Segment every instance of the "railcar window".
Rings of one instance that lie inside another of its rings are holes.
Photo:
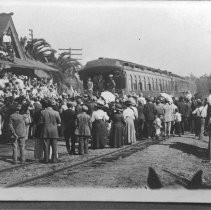
[[[157,78],[156,81],[156,91],[159,91],[158,82]]]
[[[151,88],[151,84],[149,82],[148,86],[148,90],[151,91],[152,89]]]
[[[139,90],[142,91],[143,90],[142,87],[142,83],[143,82],[139,81]]]
[[[134,90],[137,90],[137,77],[135,75],[134,86]]]
[[[131,87],[131,91],[133,91],[133,79],[131,74],[130,76],[131,84],[130,82]]]
[[[144,89],[146,92],[147,88],[146,79],[144,77]]]

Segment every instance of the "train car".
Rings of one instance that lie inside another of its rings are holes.
[[[128,94],[134,92],[138,94],[142,93],[145,95],[157,96],[159,93],[164,92],[172,95],[173,96],[180,96],[185,92],[189,91],[194,95],[196,91],[196,87],[195,83],[171,72],[161,70],[121,60],[108,58],[98,58],[100,59],[90,61],[79,71],[79,75],[82,81],[83,81],[84,89],[87,89],[87,81],[90,77],[94,84],[94,91],[98,91],[100,83],[102,83],[102,80],[99,81],[99,77],[103,78],[104,90],[110,89],[106,85],[109,79],[109,75],[112,74],[116,85],[116,92],[120,94]]]

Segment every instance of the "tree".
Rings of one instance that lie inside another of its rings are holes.
[[[34,39],[31,41],[27,41],[25,37],[20,39],[20,42],[27,56],[32,59],[37,60],[59,70],[59,73],[55,74],[54,72],[53,76],[55,81],[62,87],[64,87],[60,89],[71,88],[72,85],[73,87],[78,90],[82,88],[82,84],[80,80],[77,71],[81,68],[82,64],[77,60],[70,57],[69,53],[65,52],[60,54],[57,58],[56,53],[56,52],[46,40],[41,38],[42,39]]]
[[[206,74],[199,77],[194,76],[192,73],[188,76],[190,77],[185,77],[191,80],[192,81],[194,81],[197,87],[197,96],[198,98],[202,98],[206,97],[209,93],[209,91],[211,88],[211,74],[209,75]]]

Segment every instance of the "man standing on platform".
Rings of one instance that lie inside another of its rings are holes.
[[[184,97],[183,99],[182,95],[179,99],[178,106],[179,114],[180,112],[182,117],[181,124],[181,129],[182,135],[184,135],[185,127],[185,123],[186,117],[185,119],[186,113],[186,105],[184,101]]]
[[[9,118],[9,122],[10,138],[12,142],[13,152],[13,158],[14,164],[17,164],[17,149],[19,144],[20,150],[20,158],[21,164],[25,163],[25,143],[26,137],[25,139],[26,134],[26,130],[25,119],[24,115],[22,115],[18,112],[21,110],[21,105],[19,104],[14,104],[15,112],[16,113],[11,114]]]
[[[40,124],[42,125],[41,136],[41,137],[44,141],[44,163],[48,163],[49,161],[50,145],[52,148],[52,163],[54,163],[59,162],[57,158],[57,139],[59,138],[58,134],[58,130],[57,125],[58,127],[61,123],[59,112],[53,110],[52,107],[53,104],[51,100],[46,98],[44,102],[46,109],[41,111]]]
[[[109,75],[109,80],[107,84],[107,87],[110,92],[115,93],[116,83],[115,82],[112,74]]]
[[[147,102],[145,106],[144,105],[144,109],[143,112],[144,110],[145,119],[146,121],[145,120],[147,131],[147,138],[153,138],[153,123],[155,119],[155,117],[156,111],[155,106],[152,102],[152,98],[148,97],[147,100]]]
[[[76,103],[74,102],[68,102],[67,105],[68,109],[64,111],[62,115],[62,119],[64,126],[64,132],[63,132],[66,143],[66,147],[69,154],[75,154],[75,143],[76,139],[75,132],[75,124],[77,116],[75,111],[74,109],[76,105]],[[71,137],[71,151],[70,148],[70,144],[69,140]]]

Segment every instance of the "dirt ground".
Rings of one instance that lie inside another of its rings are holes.
[[[26,186],[59,187],[82,187],[125,188],[140,188],[145,187],[148,173],[148,167],[153,167],[159,175],[160,178],[163,185],[170,185],[175,182],[175,177],[165,171],[169,171],[180,177],[185,178],[190,180],[194,174],[199,170],[203,170],[203,182],[211,186],[211,163],[204,161],[206,159],[208,143],[208,137],[206,137],[204,141],[195,139],[194,134],[187,134],[182,137],[173,137],[156,145],[152,145],[141,151],[139,151],[125,158],[116,160],[97,167],[93,165],[87,165],[73,170],[61,172],[56,174],[52,177],[43,179],[29,184]]]

